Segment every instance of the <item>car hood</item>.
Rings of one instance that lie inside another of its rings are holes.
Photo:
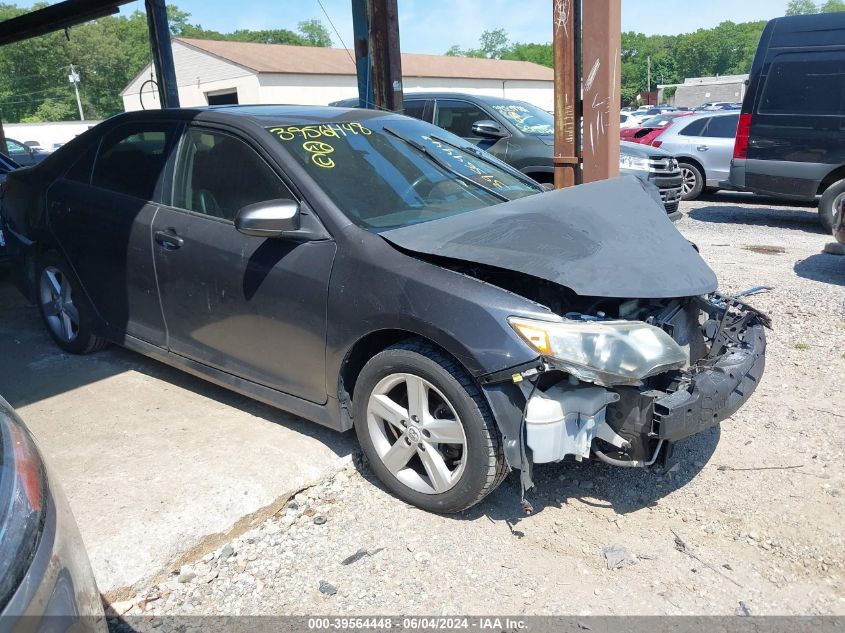
[[[717,290],[717,279],[713,272],[668,218],[664,209],[636,178],[629,176],[541,194],[449,217],[381,232],[381,236],[393,245],[409,252],[471,262],[522,273],[564,286],[583,296],[654,299],[703,295]]]

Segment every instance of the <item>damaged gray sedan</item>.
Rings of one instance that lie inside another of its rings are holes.
[[[498,486],[511,469],[520,469],[523,489],[531,488],[534,465],[592,458],[623,467],[647,467],[665,462],[675,443],[732,415],[751,396],[763,373],[767,318],[739,299],[718,294],[716,276],[670,222],[654,197],[638,180],[628,177],[552,193],[466,142],[429,124],[397,115],[353,109],[263,106],[172,110],[120,115],[84,134],[34,168],[10,176],[2,210],[20,288],[39,306],[48,333],[66,352],[87,353],[114,342],[339,431],[354,428],[373,470],[389,489],[408,502],[436,512],[458,512],[478,502]]]

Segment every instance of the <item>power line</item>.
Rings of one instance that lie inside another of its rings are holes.
[[[321,0],[317,0],[317,2],[338,38],[341,44],[346,51],[352,62],[355,66],[355,61],[349,49],[345,43],[339,31],[332,20],[324,6]]]

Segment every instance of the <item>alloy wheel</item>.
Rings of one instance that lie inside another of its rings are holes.
[[[39,288],[40,300],[43,313],[48,326],[56,337],[68,343],[72,342],[77,338],[79,331],[80,318],[78,309],[73,302],[72,287],[66,274],[56,267],[48,266],[43,269],[40,280]]]
[[[459,481],[466,467],[467,443],[465,431],[454,407],[432,383],[414,374],[398,373],[389,375],[378,382],[372,391],[367,406],[367,428],[378,457],[391,473],[401,482],[415,491],[426,494],[441,494],[453,488]]]
[[[688,195],[695,189],[697,182],[696,174],[690,169],[686,167],[681,167],[682,183],[682,192],[684,196]]]

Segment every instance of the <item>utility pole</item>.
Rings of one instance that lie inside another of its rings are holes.
[[[650,95],[651,91],[651,59],[649,55],[647,58],[647,69],[648,67],[647,76],[647,91]]]
[[[581,133],[581,55],[581,1],[553,0],[553,7],[554,108],[554,185],[556,189],[574,186],[581,181],[580,159]]]
[[[84,121],[84,115],[78,85],[80,81],[80,77],[74,68],[73,64],[70,64],[70,72],[68,77],[71,84],[73,85],[74,89],[79,113],[80,121]]]
[[[403,101],[403,90],[397,0],[368,0],[369,32],[369,52],[371,56],[370,63],[374,101],[374,108],[394,111],[400,113],[404,112]]]

